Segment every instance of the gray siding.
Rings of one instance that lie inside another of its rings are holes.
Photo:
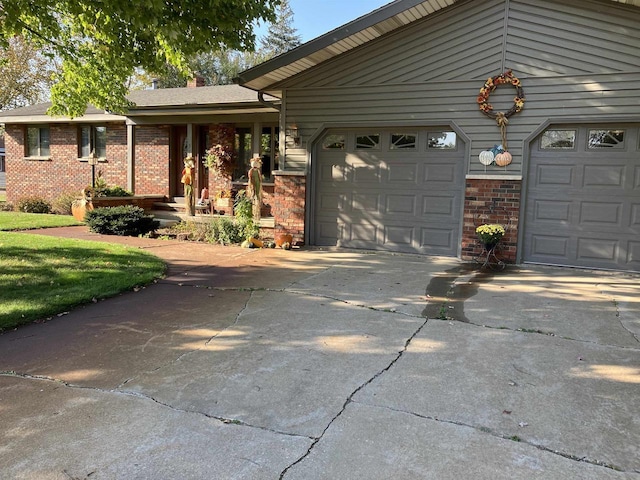
[[[640,118],[640,9],[607,2],[583,0],[579,1],[511,0],[506,9],[506,0],[466,2],[453,6],[397,32],[381,38],[290,80],[281,86],[286,92],[286,124],[297,124],[305,142],[324,126],[339,122],[357,126],[367,123],[388,124],[407,123],[444,124],[454,121],[471,140],[468,172],[478,174],[486,171],[476,159],[480,151],[500,142],[500,134],[495,122],[479,112],[476,102],[477,94],[485,79],[510,67],[522,81],[527,100],[524,111],[512,117],[508,127],[508,143],[515,160],[507,169],[490,167],[486,173],[522,174],[523,141],[542,124],[550,119],[570,118],[578,120],[601,121]],[[511,108],[514,90],[502,86],[494,92],[490,100],[498,112]],[[307,154],[304,149],[286,151],[287,169],[306,169]],[[506,20],[508,36],[502,35]]]

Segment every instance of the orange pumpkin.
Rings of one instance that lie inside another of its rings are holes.
[[[505,151],[505,152],[497,154],[495,157],[495,161],[496,165],[501,166],[501,167],[509,165],[512,161],[512,156],[509,152]]]

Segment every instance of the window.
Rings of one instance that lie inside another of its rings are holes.
[[[4,148],[0,148],[0,172],[5,172],[5,152]]]
[[[50,132],[48,127],[39,127],[36,126],[32,127],[28,127],[27,130],[26,155],[29,157],[49,157],[50,153]]]
[[[367,135],[356,135],[356,149],[360,150],[371,149],[379,149],[380,145],[380,134],[371,134]]]
[[[346,146],[346,142],[345,135],[341,134],[330,134],[325,137],[323,141],[323,149],[328,150],[344,150]]]
[[[279,167],[278,156],[279,158],[279,127],[263,127],[260,139],[262,166],[262,174],[266,182],[272,181],[272,171],[277,170]]]
[[[436,132],[428,132],[428,148],[432,149],[455,150],[457,145],[457,136],[455,132],[451,131],[441,131]]]
[[[106,144],[107,142],[106,127],[102,126],[82,126],[79,130],[79,158],[88,158],[91,154],[93,152],[97,158],[106,159]]]
[[[246,179],[247,173],[251,167],[250,162],[252,155],[252,135],[251,128],[235,128],[235,140],[236,168],[234,175],[234,179]],[[208,138],[206,143],[209,144]]]
[[[576,132],[575,130],[547,130],[542,135],[540,144],[540,148],[544,150],[566,150],[575,148]]]
[[[588,145],[589,149],[605,148],[622,149],[624,148],[624,144],[625,130],[589,130]]]
[[[417,149],[417,134],[391,134],[391,149]]]

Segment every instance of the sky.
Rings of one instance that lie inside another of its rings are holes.
[[[308,41],[332,30],[376,9],[391,2],[393,0],[289,0],[289,4],[294,14],[294,26],[304,42]]]

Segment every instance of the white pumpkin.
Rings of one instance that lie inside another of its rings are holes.
[[[490,150],[485,150],[487,151],[482,151],[479,156],[479,159],[480,163],[486,166],[490,165],[494,160],[494,153]]]

